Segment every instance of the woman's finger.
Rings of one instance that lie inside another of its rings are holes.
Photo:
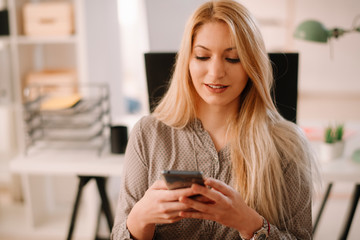
[[[190,198],[196,201],[204,203],[208,203],[209,204],[214,203],[214,201],[202,195],[194,195],[196,196],[191,196]]]
[[[209,189],[209,188],[195,184],[193,184],[191,188],[193,190],[193,194],[201,195],[204,197],[208,198],[210,201],[215,202],[221,201],[224,197],[224,194],[223,194],[216,189],[214,188]]]
[[[166,198],[163,200],[172,201],[176,201],[182,196],[187,196],[185,197],[196,195],[191,188],[179,188],[181,189],[168,190],[168,189],[164,180],[156,180],[149,189],[154,190],[164,190],[164,195],[162,195]]]
[[[208,213],[213,211],[213,203],[205,203],[197,201],[187,197],[181,197],[179,200],[179,201],[187,206],[187,208],[196,210],[196,211],[204,213]]]
[[[180,197],[190,197],[196,195],[196,194],[192,188],[180,188],[182,189],[169,190],[168,189],[164,195],[167,201],[178,201]]]
[[[232,195],[234,190],[230,186],[219,180],[212,178],[207,178],[205,181],[205,185],[209,187],[213,188],[219,191],[223,194],[227,196],[231,196]]]
[[[182,211],[186,211],[190,209],[189,206],[183,203],[179,202],[168,202],[161,204],[158,206],[159,210],[162,214],[177,215],[178,217],[179,212]]]

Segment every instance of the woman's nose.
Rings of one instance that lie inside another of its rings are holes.
[[[211,76],[215,78],[220,78],[224,77],[225,73],[225,65],[223,60],[219,58],[213,58],[210,65],[209,64],[209,69],[208,71]]]

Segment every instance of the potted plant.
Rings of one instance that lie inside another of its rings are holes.
[[[328,161],[336,159],[342,156],[344,149],[344,143],[343,139],[344,131],[344,125],[342,124],[338,124],[334,126],[329,126],[325,128],[324,135],[324,141],[321,146],[321,150],[320,155],[321,153],[321,159],[324,161]]]

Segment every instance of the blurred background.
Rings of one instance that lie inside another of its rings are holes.
[[[144,60],[144,52],[174,52],[178,50],[186,21],[195,8],[206,0],[51,0],[0,0],[0,239],[64,239],[69,218],[58,224],[47,226],[40,224],[34,227],[25,216],[28,216],[29,206],[24,199],[24,191],[31,191],[24,188],[21,178],[10,170],[10,163],[15,159],[23,156],[26,149],[26,137],[24,133],[24,93],[27,88],[42,81],[77,83],[85,85],[94,84],[108,87],[108,104],[112,110],[108,112],[108,121],[111,125],[126,124],[130,128],[136,119],[149,113],[149,108]],[[296,28],[302,21],[310,19],[318,20],[328,28],[340,27],[347,29],[360,25],[360,0],[240,0],[254,14],[260,26],[268,52],[299,52],[298,106],[297,111],[298,124],[302,126],[324,126],[330,123],[339,122],[352,126],[360,123],[360,34],[355,32],[333,39],[327,43],[315,43],[296,39],[292,36]],[[340,227],[335,220],[343,217],[337,215],[337,211],[345,212],[352,189],[352,184],[345,183],[336,185],[329,202],[335,210],[326,212],[317,232],[316,239],[336,239]],[[43,183],[51,182],[51,187],[57,190],[47,197],[56,199],[56,203],[64,206],[65,215],[69,216],[76,189],[77,179],[73,176],[57,176],[37,179]],[[110,199],[114,209],[116,204],[119,178],[114,178],[108,185]],[[89,239],[85,227],[76,232],[75,239]],[[351,231],[348,239],[358,239],[360,232]],[[353,230],[360,225],[358,213],[354,222]],[[24,229],[25,235],[18,232]],[[317,201],[314,209],[318,208]]]

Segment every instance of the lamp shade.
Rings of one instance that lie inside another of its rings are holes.
[[[309,20],[302,22],[296,29],[294,33],[294,37],[305,40],[326,43],[331,34],[330,35],[330,31],[325,28],[324,25],[317,21],[312,20]]]

